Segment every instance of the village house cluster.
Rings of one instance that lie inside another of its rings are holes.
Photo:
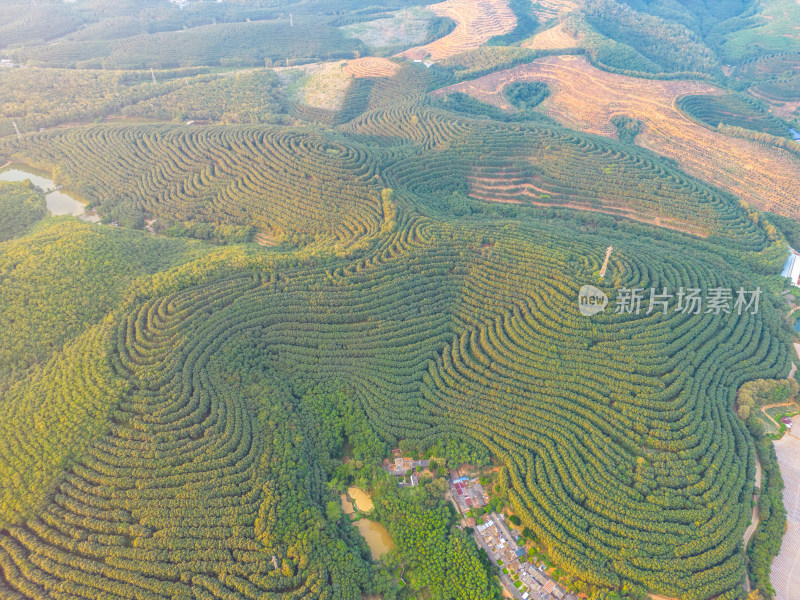
[[[453,497],[458,506],[459,510],[463,513],[467,513],[473,507],[477,508],[482,507],[489,503],[489,496],[477,479],[471,479],[467,476],[463,476],[452,480],[452,485]]]
[[[476,533],[484,543],[489,552],[490,557],[500,565],[501,569],[507,570],[512,587],[511,591],[515,596],[524,600],[577,600],[576,596],[567,593],[551,578],[546,574],[544,565],[537,566],[534,562],[527,562],[525,548],[518,545],[514,537],[506,525],[502,515],[493,512],[484,523],[476,527]],[[520,585],[514,585],[515,580]]]
[[[429,467],[430,463],[430,459],[415,459],[399,456],[400,450],[392,450],[394,459],[393,462],[385,460],[383,466],[388,472],[398,477],[403,478],[410,474],[408,484],[415,487],[419,482],[419,478],[416,472],[418,468],[425,469]],[[405,481],[401,480],[399,485],[405,485]]]

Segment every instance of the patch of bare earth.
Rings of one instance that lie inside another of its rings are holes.
[[[410,59],[417,60],[428,58],[435,61],[446,58],[467,50],[478,48],[492,37],[510,32],[516,25],[516,19],[506,0],[448,0],[444,2],[426,7],[439,16],[446,16],[458,23],[451,33],[426,45],[409,49],[397,55]]]
[[[790,119],[794,118],[796,112],[800,106],[800,101],[777,101],[764,94],[762,94],[757,85],[750,88],[748,91],[751,95],[769,104],[770,106],[770,110],[774,115],[784,119]]]
[[[254,241],[260,245],[269,247],[277,245],[280,241],[278,236],[276,232],[269,230],[262,229],[257,231],[254,237]]]

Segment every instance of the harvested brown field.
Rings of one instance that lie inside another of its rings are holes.
[[[708,129],[684,117],[675,107],[675,100],[683,95],[719,93],[718,89],[708,84],[694,81],[668,81],[648,80],[609,73],[595,68],[582,56],[560,56],[540,59],[532,63],[438,90],[432,94],[438,96],[457,91],[469,94],[483,101],[505,109],[512,109],[502,94],[503,87],[514,81],[540,80],[548,83],[552,92],[539,108],[564,125],[577,130],[612,137],[618,135],[610,119],[622,114],[642,121],[642,130],[636,140],[637,144],[674,159],[687,172],[736,195],[758,208],[777,212],[793,218],[800,218],[800,156],[782,149],[724,135]]]
[[[426,45],[409,49],[397,55],[414,60],[426,59],[440,60],[467,50],[478,48],[491,38],[511,31],[516,25],[516,18],[508,5],[507,0],[448,0],[444,2],[426,7],[439,16],[445,16],[454,20],[457,24],[456,28],[448,35]]]
[[[797,112],[800,107],[800,101],[795,101],[777,100],[762,91],[757,84],[748,90],[751,95],[769,104],[771,113],[780,118],[789,120],[795,117]]]
[[[375,57],[366,57],[348,61],[343,70],[344,74],[357,78],[367,78],[392,77],[400,68],[399,64],[387,58]]]
[[[555,26],[536,35],[522,44],[523,47],[535,50],[542,50],[565,49],[578,47],[579,43],[577,39],[564,31],[562,23]]]

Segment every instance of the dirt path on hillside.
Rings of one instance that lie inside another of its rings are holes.
[[[796,402],[786,402],[782,403],[776,403],[765,405],[761,407],[761,412],[770,420],[780,429],[780,423],[776,421],[773,417],[769,415],[766,411],[771,408],[785,406],[797,406]]]
[[[744,542],[744,548],[746,549],[749,542],[756,530],[759,524],[759,518],[760,512],[758,506],[758,495],[754,492],[753,498],[754,504],[751,514],[751,523],[745,531],[743,538]],[[759,495],[760,493],[762,478],[762,467],[757,455],[756,456],[756,464],[755,485],[759,490]],[[746,574],[746,581],[745,592],[751,592],[751,583],[749,578],[749,574]]]

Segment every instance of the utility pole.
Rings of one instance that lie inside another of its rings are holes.
[[[606,273],[610,256],[613,250],[613,246],[608,246],[606,250],[605,260],[604,261],[601,270],[599,274],[600,278],[604,278]]]

